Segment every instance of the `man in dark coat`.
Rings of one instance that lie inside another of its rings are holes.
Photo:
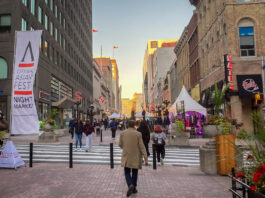
[[[76,142],[75,147],[75,151],[77,151],[78,142],[80,142],[80,151],[82,151],[82,138],[83,128],[83,124],[81,120],[79,119],[78,119],[74,126],[75,132]]]
[[[69,132],[71,135],[73,140],[74,132],[74,128],[75,122],[74,118],[72,118],[69,123]]]
[[[137,131],[141,132],[144,145],[146,149],[147,155],[150,156],[150,155],[149,151],[148,146],[150,139],[150,130],[146,121],[144,119],[140,124],[140,125],[137,129]]]
[[[115,120],[113,119],[110,124],[110,126],[112,133],[112,138],[115,139],[117,127],[117,124]]]

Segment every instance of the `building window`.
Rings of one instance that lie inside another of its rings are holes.
[[[52,12],[53,10],[53,0],[50,0],[50,8]]]
[[[0,33],[10,32],[11,30],[11,15],[0,15]]]
[[[50,33],[52,37],[53,35],[53,24],[54,23],[50,22]]]
[[[22,31],[26,31],[27,29],[27,21],[23,18],[22,17],[21,24],[21,29]]]
[[[46,31],[47,29],[48,31],[48,17],[45,13],[44,23]]]
[[[31,9],[30,9],[32,14],[35,15],[35,0],[31,0]]]
[[[255,56],[255,51],[254,34],[254,23],[249,19],[244,19],[239,22],[239,33],[240,51],[240,55],[243,56]]]
[[[0,79],[7,79],[8,75],[8,66],[6,60],[0,57],[0,72],[1,70],[0,75]]]
[[[22,2],[27,8],[27,0],[22,0]]]
[[[48,42],[46,40],[44,43],[44,52],[45,56],[48,56]]]
[[[58,41],[58,31],[56,27],[55,30],[55,40]]]
[[[38,7],[38,20],[42,25],[42,8],[40,7]]]
[[[238,0],[238,2],[251,2],[251,0]]]
[[[58,9],[56,4],[55,7],[55,17],[58,18]]]

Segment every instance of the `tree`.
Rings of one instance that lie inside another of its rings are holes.
[[[225,97],[224,97],[227,90],[229,89],[230,85],[231,84],[227,84],[222,90],[220,88],[219,90],[216,83],[214,86],[214,92],[211,96],[211,101],[214,105],[214,114],[218,114],[220,110],[222,105],[223,105],[225,101]]]

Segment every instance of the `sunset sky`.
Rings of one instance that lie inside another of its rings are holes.
[[[113,57],[113,46],[117,46],[118,48],[114,50],[114,57],[117,61],[120,78],[120,85],[122,85],[122,98],[131,98],[134,92],[141,93],[142,91],[142,65],[145,51],[148,40],[159,39],[164,39],[179,38],[184,28],[188,23],[193,13],[194,7],[190,5],[189,0],[93,0],[93,29],[97,29],[98,33],[93,33],[93,56],[98,58],[101,54],[101,45],[102,47],[102,55],[105,56]]]

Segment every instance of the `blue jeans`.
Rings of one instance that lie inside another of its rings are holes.
[[[80,143],[80,149],[82,146],[82,133],[75,133],[76,141],[76,142],[75,148],[77,148],[78,144],[78,140]]]
[[[125,167],[124,169],[126,182],[127,182],[128,188],[132,183],[136,189],[137,184],[138,170],[139,169],[133,169]],[[132,176],[131,174],[132,171]]]

